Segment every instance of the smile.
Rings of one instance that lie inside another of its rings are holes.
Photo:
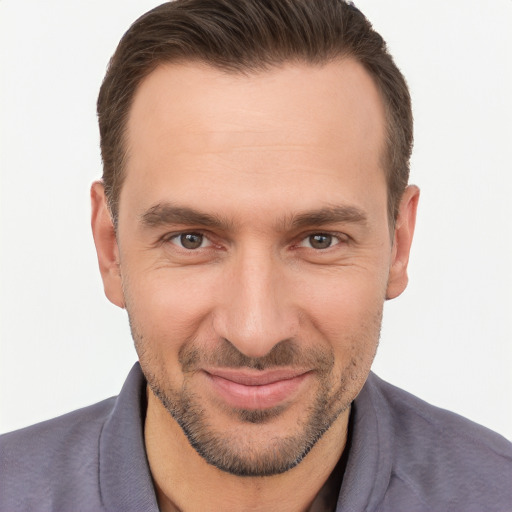
[[[230,406],[240,409],[266,409],[278,406],[294,397],[303,383],[311,376],[311,371],[303,371],[282,369],[266,371],[255,371],[235,369],[209,369],[203,371],[210,383],[212,390]]]

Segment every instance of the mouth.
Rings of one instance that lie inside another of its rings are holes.
[[[209,381],[212,391],[231,407],[249,410],[267,409],[281,405],[295,396],[311,375],[311,371],[292,369],[278,369],[266,371],[261,371],[246,369],[203,369],[203,373]]]

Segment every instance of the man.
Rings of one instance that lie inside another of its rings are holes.
[[[92,225],[105,292],[111,302],[127,310],[140,364],[133,368],[119,397],[2,438],[1,510],[508,510],[511,504],[512,448],[506,440],[455,415],[434,408],[378,379],[369,371],[377,348],[384,300],[398,297],[407,286],[407,266],[420,191],[407,183],[412,137],[412,117],[408,91],[382,40],[356,8],[340,1],[186,0],[162,5],[139,19],[124,36],[110,64],[98,101],[104,176],[92,188]]]

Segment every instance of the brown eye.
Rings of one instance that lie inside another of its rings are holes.
[[[183,233],[172,237],[171,241],[175,244],[189,250],[195,250],[208,245],[208,240],[202,234],[198,233]]]
[[[315,233],[304,238],[300,244],[300,246],[310,248],[317,250],[324,250],[329,248],[341,242],[340,237],[326,233]]]
[[[180,241],[183,247],[187,249],[196,249],[202,246],[201,245],[203,240],[203,236],[199,234],[193,233],[189,233],[180,235]]]
[[[315,234],[308,237],[308,240],[311,247],[315,249],[325,249],[329,248],[332,244],[333,240],[333,236],[326,234]]]

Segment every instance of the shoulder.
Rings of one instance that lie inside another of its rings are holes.
[[[510,461],[512,456],[512,444],[500,435],[453,412],[433,406],[408,392],[384,381],[372,373],[368,381],[374,393],[378,394],[383,404],[390,412],[393,427],[401,434],[399,444],[406,446],[412,443],[417,449],[418,435],[426,442],[443,443],[450,440],[448,448],[456,449],[461,445],[472,450],[483,450],[489,455],[496,454],[498,458]]]
[[[115,398],[110,398],[94,405],[77,410],[57,418],[0,436],[0,471],[1,475],[0,510],[29,510],[57,508],[56,498],[64,507],[67,499],[62,493],[63,488],[76,505],[82,500],[90,500],[94,503],[94,494],[98,492],[98,447],[101,431],[115,404]],[[27,503],[28,488],[34,504]],[[57,497],[54,491],[58,489],[61,494]]]
[[[383,381],[372,374],[368,383],[374,398],[378,416],[386,415],[388,435],[392,435],[392,473],[389,488],[413,493],[418,501],[426,504],[430,509],[471,510],[504,510],[512,504],[512,444],[503,437],[486,428],[449,411],[435,407],[404,391]],[[390,509],[400,510],[395,503]]]

